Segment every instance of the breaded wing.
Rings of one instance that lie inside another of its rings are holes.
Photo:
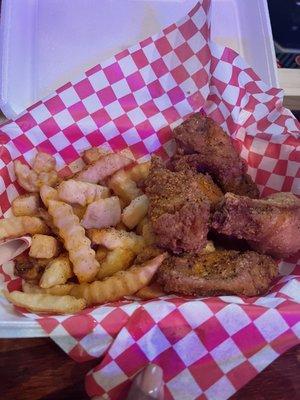
[[[220,126],[211,119],[200,114],[194,114],[174,130],[174,135],[179,148],[180,155],[174,157],[172,164],[174,169],[178,171],[183,170],[188,166],[200,172],[208,172],[219,185],[225,193],[230,192],[247,196],[253,198],[257,198],[259,194],[258,189],[250,176],[246,174],[246,164],[239,156],[232,144],[229,137]]]

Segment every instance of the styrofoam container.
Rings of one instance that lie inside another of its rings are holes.
[[[76,77],[80,73],[119,51],[158,31],[162,28],[180,19],[196,4],[196,0],[73,0],[2,0],[0,36],[0,108],[9,119],[14,117],[36,101],[47,95],[60,86]],[[223,45],[229,46],[241,54],[266,83],[278,86],[276,62],[268,11],[266,0],[212,0],[212,39]]]
[[[158,31],[163,27],[180,19],[196,4],[195,0],[71,0],[2,0],[0,43],[0,106],[7,117],[14,117],[28,106],[66,82],[73,79],[80,73],[119,51]],[[268,11],[266,0],[212,0],[212,38],[219,43],[233,48],[243,56],[246,60],[266,82],[274,86],[278,86],[277,71]],[[15,312],[12,305],[7,303],[0,295],[0,337],[29,337],[46,336],[36,321],[26,318]]]

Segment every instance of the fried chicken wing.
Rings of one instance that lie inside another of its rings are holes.
[[[221,295],[233,295],[254,296],[265,293],[268,289],[273,279],[277,276],[278,270],[277,264],[268,256],[259,254],[252,251],[242,252],[230,250],[216,250],[215,252],[198,254],[198,255],[185,254],[181,256],[173,256],[166,258],[157,273],[157,282],[162,285],[163,289],[166,293],[174,292],[186,295],[202,296]]]
[[[149,216],[153,231],[156,236],[157,245],[163,248],[168,249],[176,253],[180,253],[184,251],[198,252],[206,245],[207,241],[208,226],[210,206],[206,198],[202,193],[197,179],[192,171],[178,172],[169,171],[158,158],[153,158],[149,175],[146,181],[146,193],[149,198]]]
[[[263,199],[258,200],[227,193],[224,198],[224,200],[218,208],[213,217],[212,223],[212,227],[222,234],[229,235],[233,235],[238,238],[247,240],[251,247],[262,253],[265,253],[277,257],[287,257],[297,252],[300,248],[300,199],[290,193],[281,193],[275,194]]]
[[[173,168],[177,171],[186,169],[187,167],[195,169],[201,172],[208,172],[220,186],[224,192],[230,192],[254,198],[258,197],[259,193],[257,188],[250,176],[246,174],[246,164],[239,156],[232,145],[229,137],[218,124],[211,119],[200,114],[196,113],[189,118],[174,130],[174,135],[179,148],[179,153],[186,155],[184,156],[175,156],[172,162]]]
[[[214,208],[222,199],[223,201],[223,194],[219,187],[214,183],[211,177],[207,174],[197,173],[195,177],[198,183],[201,193],[205,196],[212,208]]]

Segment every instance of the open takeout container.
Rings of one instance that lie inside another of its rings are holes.
[[[0,108],[8,118],[14,118],[25,109],[68,81],[76,78],[82,71],[87,70],[96,64],[136,43],[178,20],[189,12],[198,0],[101,0],[101,5],[98,0],[72,0],[72,8],[69,0],[2,0],[0,32]],[[267,4],[266,0],[222,0],[212,0],[211,18],[212,22],[212,39],[218,43],[232,48],[245,58],[264,81],[272,86],[278,87],[277,67]]]
[[[12,161],[17,158],[30,162],[37,149],[54,154],[60,166],[74,162],[83,150],[91,146],[104,146],[114,151],[122,151],[139,161],[147,160],[152,152],[168,159],[174,150],[171,129],[192,113],[199,110],[216,120],[230,135],[236,148],[248,165],[248,170],[258,185],[263,196],[278,191],[290,191],[298,195],[300,190],[297,146],[299,142],[299,125],[290,112],[282,107],[282,91],[261,81],[258,76],[236,52],[210,40],[210,1],[202,0],[185,16],[154,35],[102,62],[33,105],[15,119],[0,127],[2,147],[0,165],[1,188],[0,199],[3,214],[8,216],[11,201],[20,191],[13,172]],[[280,263],[281,276],[266,297],[244,298],[233,296],[199,299],[188,299],[172,296],[148,302],[125,301],[88,309],[74,316],[43,316],[22,312],[23,316],[36,321],[70,356],[79,361],[104,355],[103,361],[86,377],[86,387],[90,395],[108,394],[112,400],[124,398],[131,377],[150,361],[162,365],[165,382],[165,397],[171,399],[224,399],[229,397],[287,349],[299,342],[300,316],[299,304],[300,268],[298,258],[294,258]],[[12,276],[12,263],[0,266],[0,277],[9,290],[19,286],[20,280]],[[6,326],[5,315],[1,310],[0,327]]]

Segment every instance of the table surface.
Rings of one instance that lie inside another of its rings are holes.
[[[38,338],[36,339],[0,339],[0,371],[1,389],[0,399],[5,400],[64,400],[68,399],[79,400],[88,399],[84,389],[84,375],[99,362],[94,360],[79,364],[72,360],[53,342],[48,338]],[[276,360],[266,369],[231,398],[233,400],[295,400],[299,398],[300,388],[300,345],[287,352]]]

